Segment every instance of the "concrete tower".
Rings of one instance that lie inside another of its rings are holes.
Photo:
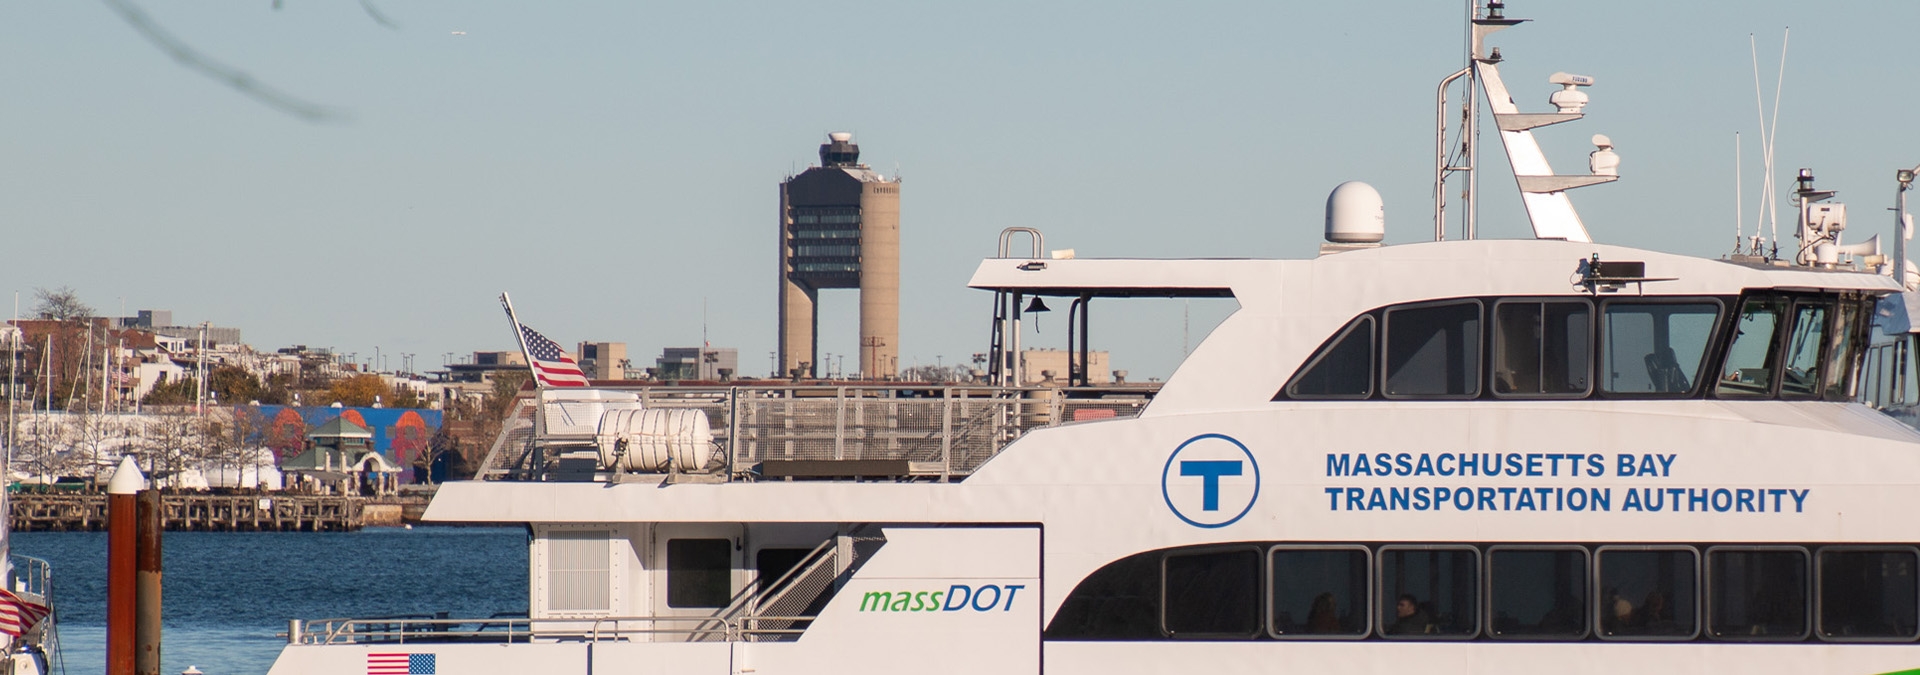
[[[817,293],[819,289],[852,288],[860,291],[859,359],[856,368],[863,377],[881,379],[896,377],[899,327],[899,180],[889,180],[857,161],[860,151],[849,133],[832,133],[819,150],[821,163],[780,184],[780,246],[779,361],[783,375],[819,376],[824,370],[818,362]]]

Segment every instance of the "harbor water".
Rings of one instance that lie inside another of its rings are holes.
[[[503,613],[524,614],[527,608],[527,534],[523,528],[416,527],[412,529],[376,528],[344,533],[221,532],[169,532],[164,535],[163,673],[179,673],[192,664],[209,675],[252,675],[266,672],[283,646],[287,620],[446,613],[456,617],[483,617]],[[98,673],[104,671],[106,540],[104,533],[32,532],[13,534],[13,552],[50,561],[61,651],[54,664],[54,673]]]

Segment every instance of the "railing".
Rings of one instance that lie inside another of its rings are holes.
[[[1027,431],[1071,422],[1130,417],[1142,411],[1159,387],[1151,384],[1078,388],[957,386],[871,386],[701,387],[649,386],[618,389],[639,395],[643,407],[703,410],[728,463],[721,479],[752,478],[762,462],[840,463],[881,461],[904,467],[894,478],[947,480],[966,477]],[[562,456],[581,456],[591,442],[591,436],[533,437],[522,413],[535,407],[523,402],[482,466],[485,479],[550,480],[559,474],[552,469]]]
[[[49,562],[41,559],[12,553],[10,557],[11,567],[6,578],[6,588],[30,601],[45,605],[49,602],[51,595],[51,579]]]
[[[351,619],[290,620],[285,637],[293,645],[387,644],[471,642],[476,643],[507,643],[545,641],[649,641],[672,642],[695,641],[745,641],[797,636],[815,616],[758,616],[734,618],[702,617],[631,616],[619,617],[529,619],[523,617],[458,619],[452,618],[394,617]]]

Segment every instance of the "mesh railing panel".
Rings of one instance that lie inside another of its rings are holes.
[[[701,410],[707,417],[717,446],[731,453],[733,473],[741,473],[766,460],[905,460],[915,475],[965,475],[973,472],[1026,430],[1066,423],[1133,417],[1145,407],[1153,391],[1135,388],[1117,396],[1089,397],[1082,391],[969,387],[920,389],[825,387],[800,387],[703,389],[671,387],[635,387],[644,407]],[[520,466],[534,443],[532,417],[538,408],[529,402],[519,403],[483,466],[483,475],[493,478],[517,478],[541,468]]]

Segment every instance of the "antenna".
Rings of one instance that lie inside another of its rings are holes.
[[[1775,98],[1770,126],[1767,133],[1767,159],[1769,167],[1768,178],[1770,187],[1774,180],[1772,168],[1775,158],[1775,151],[1777,144],[1777,122],[1784,81],[1784,67],[1786,62],[1788,41],[1790,27],[1783,29],[1782,49],[1777,77]],[[1774,245],[1777,251],[1778,244],[1777,225],[1777,211],[1778,201],[1772,193],[1773,189],[1769,188],[1770,220],[1773,231]]]
[[[1736,174],[1735,186],[1736,190],[1735,200],[1736,210],[1736,216],[1735,220],[1736,228],[1735,246],[1733,250],[1736,255],[1740,253],[1744,239],[1742,192],[1741,141],[1740,132],[1735,131],[1735,140],[1736,160],[1735,164]]]
[[[1764,103],[1758,69],[1757,44],[1753,34],[1749,35],[1751,61],[1754,75],[1756,99],[1756,111],[1760,124],[1764,172],[1762,190],[1763,209],[1758,215],[1756,223],[1756,239],[1759,233],[1760,219],[1766,219],[1771,229],[1769,235],[1773,242],[1773,254],[1777,256],[1778,246],[1777,189],[1774,175],[1778,112],[1784,81],[1784,68],[1786,60],[1789,29],[1784,29],[1781,58],[1776,85],[1776,93],[1771,120],[1769,120]]]

